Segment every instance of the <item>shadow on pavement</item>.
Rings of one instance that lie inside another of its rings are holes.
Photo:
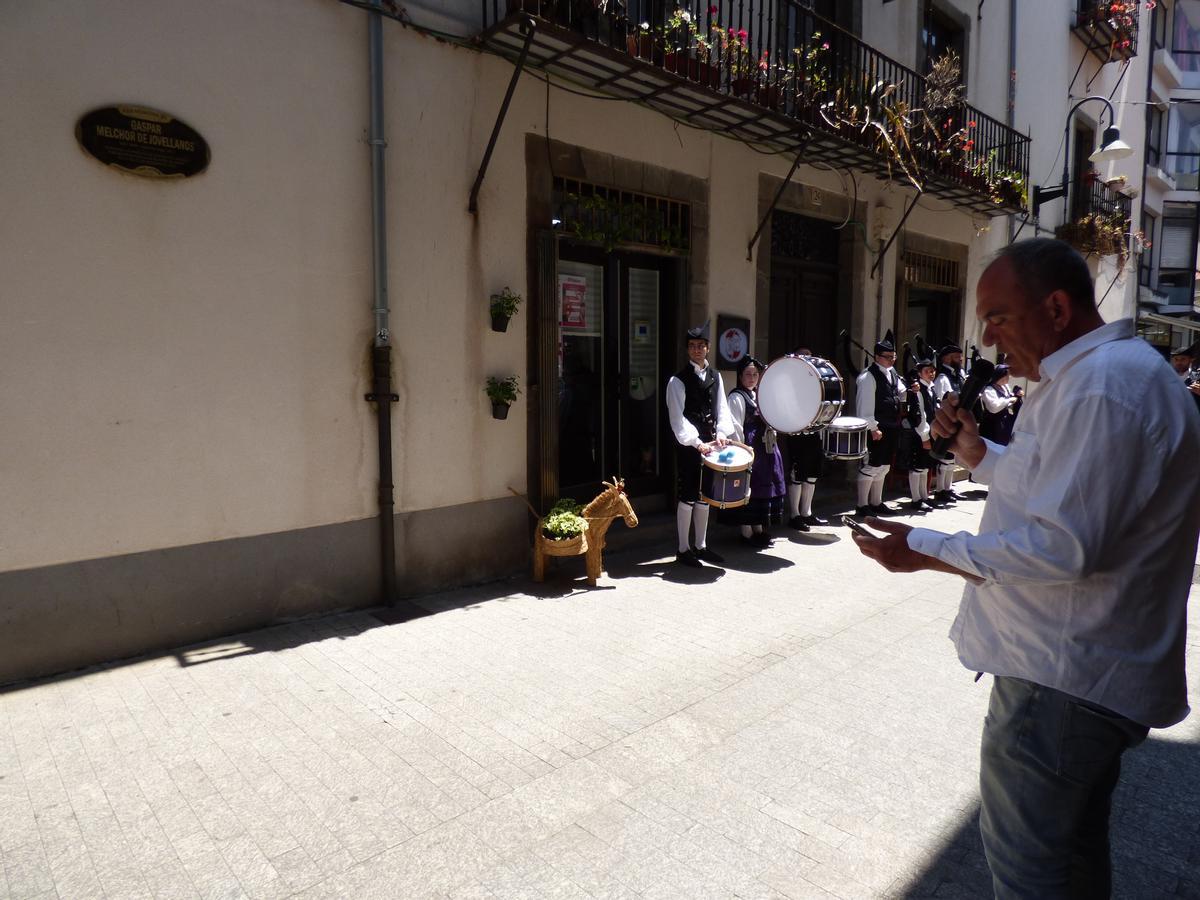
[[[1113,898],[1129,900],[1178,897],[1200,898],[1200,751],[1200,744],[1156,738],[1153,731],[1148,741],[1124,755],[1121,780],[1114,795],[1110,834],[1113,863]],[[954,897],[991,897],[991,880],[978,831],[978,806],[972,816],[948,841],[914,882],[888,895],[907,898]]]

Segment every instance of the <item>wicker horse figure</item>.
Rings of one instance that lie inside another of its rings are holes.
[[[586,571],[589,585],[594,586],[602,570],[602,552],[605,546],[606,533],[614,520],[619,517],[624,519],[626,527],[633,528],[639,524],[638,519],[625,492],[623,480],[614,476],[612,483],[603,481],[604,491],[582,509],[581,515],[588,521],[588,548],[586,552]]]
[[[604,490],[579,513],[588,523],[587,530],[575,541],[552,541],[545,537],[540,526],[536,531],[533,552],[533,579],[537,582],[543,582],[547,556],[584,555],[588,582],[590,586],[595,586],[602,570],[602,552],[604,548],[606,532],[616,518],[623,518],[627,526],[632,528],[638,526],[638,519],[625,493],[623,480],[615,477],[612,482],[603,482]]]

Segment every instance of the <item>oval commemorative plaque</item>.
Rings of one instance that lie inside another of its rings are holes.
[[[138,106],[119,105],[95,109],[81,117],[76,126],[76,138],[85,151],[100,162],[128,173],[155,178],[179,178],[188,177],[204,171],[210,160],[209,147],[201,135],[185,123],[166,113]]]

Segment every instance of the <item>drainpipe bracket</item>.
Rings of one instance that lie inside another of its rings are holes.
[[[369,393],[364,395],[364,399],[369,402],[382,402],[385,400],[389,402],[399,402],[399,395],[394,393],[388,394],[383,394]]]

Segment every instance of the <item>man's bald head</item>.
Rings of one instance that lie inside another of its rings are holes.
[[[1005,262],[1009,266],[1014,281],[1029,302],[1037,302],[1055,291],[1065,291],[1075,309],[1082,312],[1096,312],[1094,284],[1085,260],[1075,249],[1061,240],[1046,238],[1033,238],[1011,244],[999,251],[988,268]]]

